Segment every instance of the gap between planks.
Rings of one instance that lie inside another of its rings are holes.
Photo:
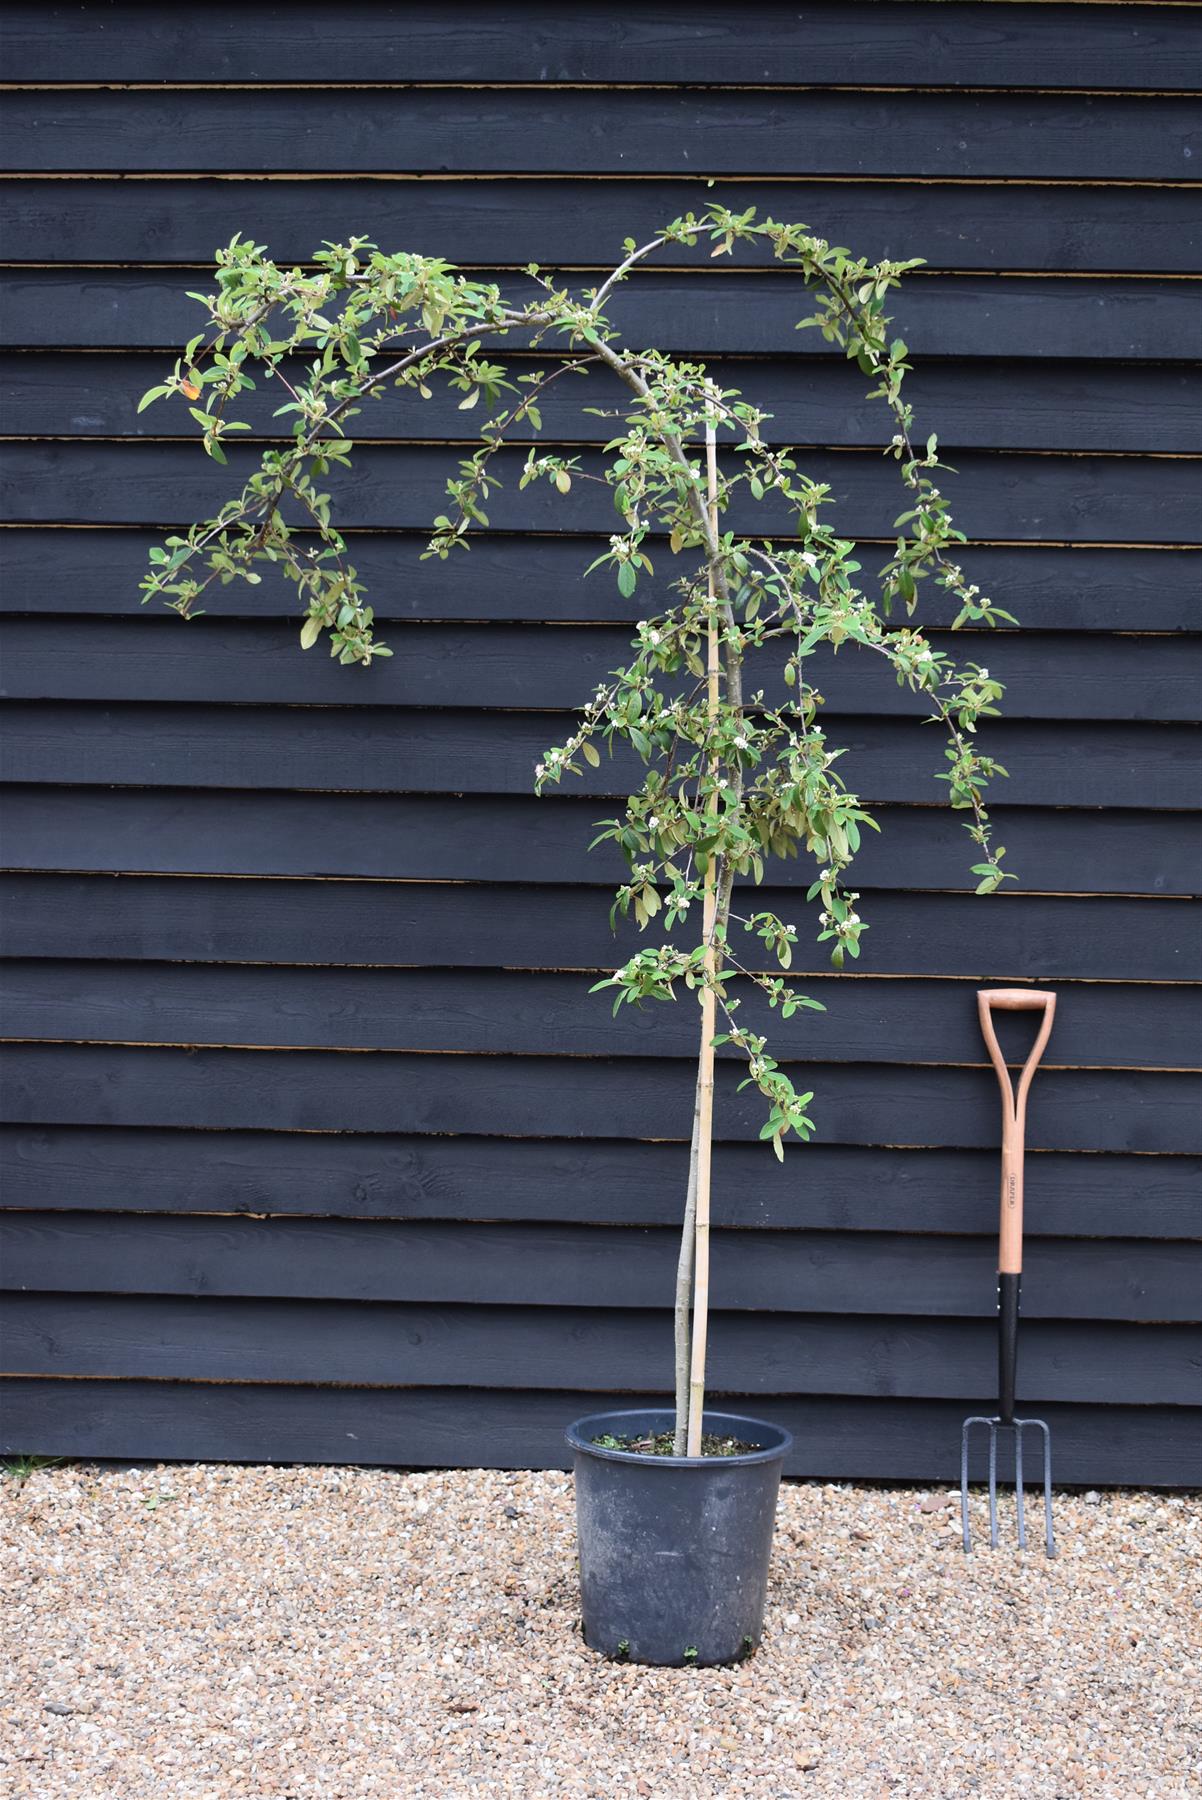
[[[964,269],[922,264],[919,278],[946,276],[967,279],[1043,279],[1101,281],[1201,282],[1202,274],[1178,271],[1167,272],[1111,270],[1000,269]],[[52,262],[9,262],[0,257],[0,272],[120,270],[139,273],[157,271],[214,273],[215,264],[194,259],[165,262],[120,260],[108,262],[67,260]],[[716,276],[726,278],[749,275],[782,281],[796,275],[796,265],[771,266],[726,264],[721,268],[711,265],[657,263],[651,272],[662,275]],[[611,264],[560,261],[539,265],[543,273],[609,273]],[[525,274],[529,264],[507,264],[491,260],[485,272]],[[316,264],[301,260],[295,265],[305,271],[315,271]],[[469,265],[453,265],[458,270],[468,269]]]
[[[1154,551],[1178,551],[1202,548],[1197,542],[967,538],[964,548],[1014,548],[1023,550],[1080,549]],[[0,520],[0,531],[61,531],[168,532],[178,530],[178,521],[170,521],[108,524],[101,522],[70,520]],[[490,535],[515,536],[537,542],[591,543],[604,536],[603,531],[558,532],[534,530],[511,533],[481,531],[470,534],[475,542],[485,542]],[[427,532],[417,527],[394,528],[350,525],[341,528],[344,537],[413,540],[424,538]],[[857,536],[858,545],[894,546],[896,537]],[[67,441],[86,445],[102,441],[137,444],[149,440],[130,438],[115,440],[72,439]],[[774,542],[802,541],[791,533],[773,533]],[[1122,453],[1107,452],[1112,459],[1125,460]],[[446,440],[440,440],[440,447],[453,448]],[[662,543],[667,540],[657,535],[652,542]],[[1172,632],[1160,634],[1175,637],[1183,634]],[[515,623],[530,622],[519,618]]]
[[[544,1050],[435,1049],[402,1046],[392,1047],[315,1044],[273,1044],[195,1040],[135,1040],[82,1037],[0,1037],[0,1044],[15,1047],[85,1047],[162,1049],[190,1052],[229,1051],[282,1055],[305,1054],[394,1057],[399,1056],[484,1058],[496,1061],[527,1061],[553,1059],[578,1063],[652,1061],[664,1065],[689,1062],[681,1055],[650,1055],[645,1051],[558,1051],[551,1053]],[[1202,1074],[1202,1066],[1181,1065],[1097,1064],[1044,1063],[1039,1066],[1050,1072],[1067,1072],[1094,1075],[1101,1073],[1144,1073],[1154,1076],[1174,1074]],[[914,1059],[884,1063],[866,1063],[863,1057],[847,1057],[836,1062],[829,1058],[790,1059],[792,1063],[805,1065],[953,1069],[988,1069],[989,1062]],[[728,1060],[735,1067],[735,1057]]]
[[[793,93],[913,93],[954,97],[962,95],[1004,95],[1019,101],[1044,95],[1069,98],[1116,97],[1127,99],[1196,98],[1199,88],[1161,89],[1110,87],[1028,87],[1000,84],[849,83],[648,81],[635,82],[571,80],[509,81],[428,80],[404,81],[322,81],[284,80],[276,82],[230,81],[0,81],[0,92],[148,92],[158,94],[201,92],[320,92],[336,97],[347,91],[402,93],[432,91],[502,93],[513,92],[576,92],[588,94],[614,92],[654,92],[715,94],[748,92],[772,96]]]
[[[1202,452],[1164,452],[1099,449],[1093,450],[1041,449],[987,445],[970,447],[951,439],[951,453],[969,453],[983,458],[1018,457],[1069,461],[1102,459],[1130,463],[1161,461],[1202,463]],[[92,447],[199,444],[196,435],[101,434],[33,433],[0,433],[0,443],[27,444],[62,443]],[[350,441],[356,449],[369,453],[374,449],[462,449],[478,443],[478,438],[359,437]],[[879,442],[838,446],[817,441],[794,441],[786,447],[804,453],[861,457],[880,450]],[[532,438],[506,437],[506,446],[516,450],[555,445],[589,451],[598,447],[597,439],[577,439],[561,433],[553,439],[548,436]],[[271,437],[250,433],[238,441],[244,446],[292,444],[287,436]],[[688,440],[685,448],[700,449],[700,443]],[[1187,539],[1182,547],[1202,547]],[[785,447],[782,439],[769,447]],[[321,440],[332,444],[346,439]],[[773,533],[774,540],[788,534]]]
[[[565,887],[595,892],[600,896],[612,892],[612,887],[601,882],[557,880],[530,881],[517,878],[432,877],[314,873],[259,873],[252,871],[176,870],[89,868],[31,865],[0,865],[0,873],[13,877],[42,876],[64,878],[248,881],[365,884],[400,886],[512,887],[537,889]],[[1008,902],[1047,898],[1086,902],[1113,899],[1151,900],[1171,904],[1195,905],[1198,897],[1192,894],[1127,891],[1067,891],[1024,888],[1017,892],[1002,890],[992,899]],[[865,894],[931,896],[974,899],[971,888],[879,888],[862,890]],[[782,884],[765,882],[762,887],[776,891]],[[1099,809],[1034,809],[1039,810],[1095,810]],[[1185,817],[1194,818],[1193,812],[1184,812]]]
[[[19,169],[4,170],[4,179],[50,183],[67,181],[135,183],[142,182],[339,183],[474,184],[508,182],[558,182],[569,186],[584,183],[621,183],[625,185],[668,182],[707,189],[720,183],[726,186],[900,186],[1135,189],[1195,191],[1202,187],[1202,181],[1061,177],[997,177],[854,174],[842,175],[812,174],[781,176],[748,172],[710,177],[671,170],[635,174],[624,171],[561,173],[534,170],[494,172],[470,170],[451,172],[368,170],[345,171],[245,170],[134,171],[115,168],[97,171],[67,170],[50,172]],[[698,236],[711,229],[703,220],[698,222]]]

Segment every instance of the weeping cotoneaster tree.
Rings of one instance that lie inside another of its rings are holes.
[[[321,481],[352,458],[347,428],[364,403],[396,391],[420,401],[449,386],[465,414],[485,413],[475,452],[460,464],[424,554],[446,559],[485,526],[497,452],[507,438],[537,439],[543,396],[552,384],[595,367],[611,370],[629,393],[597,477],[575,457],[529,449],[520,485],[547,480],[563,495],[579,480],[599,481],[610,489],[617,528],[591,569],[608,567],[628,600],[656,557],[672,569],[672,607],[638,623],[630,661],[590,698],[569,741],[546,751],[534,774],[539,791],[626,745],[647,769],[641,784],[595,841],[617,843],[629,866],[615,908],[645,928],[662,919],[672,939],[639,951],[598,986],[614,989],[614,1009],[691,990],[701,1002],[696,1095],[676,1294],[676,1454],[700,1451],[708,1289],[709,1176],[715,1045],[730,1044],[768,1108],[761,1133],[780,1158],[789,1132],[808,1140],[810,1093],[799,1093],[761,1035],[739,1021],[742,992],[757,988],[782,1018],[820,1006],[787,983],[796,927],[748,900],[769,859],[808,855],[815,869],[808,893],[836,969],[859,954],[863,924],[848,876],[864,828],[878,828],[840,773],[839,755],[820,724],[822,697],[807,673],[823,645],[886,663],[945,732],[943,780],[975,847],[978,892],[993,892],[1007,876],[981,798],[989,776],[1005,772],[976,748],[975,728],[1003,691],[981,666],[954,661],[894,614],[912,615],[924,580],[948,590],[959,606],[954,625],[1014,622],[965,579],[933,434],[916,446],[911,408],[902,396],[908,347],[889,335],[884,301],[912,262],[862,261],[801,227],[715,206],[673,221],[641,247],[628,239],[623,260],[599,286],[575,293],[532,264],[532,297],[520,304],[436,258],[382,251],[363,238],[321,249],[308,270],[277,266],[258,245],[236,239],[217,255],[216,293],[195,296],[210,318],[166,380],[142,399],[184,398],[211,458],[224,465],[239,396],[262,380],[279,390],[282,438],[214,516],[152,550],[143,592],[190,618],[213,583],[259,582],[265,564],[295,584],[303,616],[299,642],[308,650],[324,635],[341,664],[364,664],[393,653],[374,636],[373,613]],[[829,487],[809,479],[792,454],[765,441],[766,414],[715,383],[700,364],[624,344],[606,309],[624,281],[659,250],[712,240],[714,257],[761,245],[796,272],[815,312],[804,320],[859,367],[890,421],[884,453],[896,462],[903,504],[894,548],[872,582],[864,579],[855,544],[835,527]],[[786,536],[733,531],[725,520],[764,500],[793,523]],[[513,379],[484,347],[500,339],[559,354]],[[760,665],[772,691],[751,684]]]

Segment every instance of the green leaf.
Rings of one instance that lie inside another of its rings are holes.
[[[317,642],[323,629],[321,621],[315,617],[310,617],[305,620],[300,633],[300,641],[302,649],[307,650],[313,647]]]

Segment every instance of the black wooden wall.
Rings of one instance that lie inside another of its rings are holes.
[[[743,1101],[720,1099],[712,1386],[796,1430],[795,1473],[924,1479],[951,1473],[960,1418],[991,1395],[997,1098],[975,1027],[974,988],[992,981],[1054,984],[1061,1012],[1032,1106],[1023,1401],[1051,1420],[1062,1479],[1173,1484],[1197,1480],[1198,1335],[1195,888],[1199,471],[1196,126],[1197,9],[1178,5],[880,4],[9,7],[3,73],[3,561],[8,711],[4,1019],[5,1443],[35,1452],[405,1463],[556,1464],[563,1422],[597,1401],[666,1387],[674,1224],[681,1205],[694,1021],[689,1008],[612,1020],[588,979],[617,955],[605,921],[614,866],[584,851],[606,784],[537,802],[530,764],[624,647],[631,608],[585,566],[609,520],[588,497],[503,493],[492,537],[447,570],[416,559],[464,422],[452,408],[375,414],[344,509],[397,657],[365,674],[301,655],[281,591],[234,588],[191,627],[137,606],[146,543],[223,492],[182,419],[134,407],[195,321],[184,292],[237,228],[291,260],[351,231],[487,269],[604,267],[623,241],[714,195],[799,220],[866,253],[925,256],[895,315],[918,360],[913,397],[952,458],[969,565],[1024,629],[965,646],[1009,684],[993,746],[1011,772],[996,811],[1022,891],[974,901],[960,824],[939,809],[940,748],[894,687],[858,688],[846,659],[828,673],[832,725],[887,829],[862,855],[866,957],[837,981],[816,949],[800,958],[830,1012],[777,1033],[817,1088],[818,1143],[776,1168]],[[632,287],[617,309],[630,337],[701,355],[772,408],[874,554],[898,507],[862,382],[792,326],[806,307],[780,271],[710,263],[703,249]],[[790,865],[767,900],[804,922],[804,871]]]

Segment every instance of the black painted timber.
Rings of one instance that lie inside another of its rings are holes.
[[[425,967],[494,968],[498,961],[530,968],[582,969],[607,967],[638,939],[632,920],[610,929],[606,886],[530,881],[531,868],[515,858],[508,866],[499,849],[494,880],[446,883],[347,881],[181,878],[14,874],[0,876],[0,931],[8,956],[226,964],[284,963],[368,968]],[[860,910],[872,933],[871,975],[959,976],[1006,985],[1047,977],[1108,983],[1119,966],[1129,982],[1202,981],[1202,950],[1194,905],[1173,900],[1031,895],[1016,889],[992,900],[985,919],[980,898],[952,894],[864,893]],[[757,904],[798,925],[793,974],[828,977],[826,951],[811,942],[797,890],[764,886]],[[598,883],[622,865],[599,857],[591,872]],[[353,908],[354,934],[347,933],[347,907]]]
[[[403,656],[377,662],[351,680],[328,656],[295,656],[296,630],[292,622],[209,622],[188,631],[180,620],[158,614],[118,620],[79,620],[67,615],[0,622],[0,694],[16,700],[108,700],[408,706],[553,709],[580,704],[620,664],[633,642],[628,628],[573,629],[502,626],[455,628],[414,624],[403,631]],[[1202,710],[1202,640],[1155,636],[1139,643],[1135,659],[1130,637],[971,632],[931,635],[935,647],[952,658],[979,662],[1005,685],[1007,718],[1197,721]],[[807,681],[823,694],[828,713],[859,712],[921,718],[927,704],[903,687],[883,660],[850,644],[837,654],[824,645],[807,661]],[[785,652],[767,649],[747,659],[752,681],[775,706],[788,694],[780,672]]]
[[[509,956],[524,968],[327,968],[222,964],[13,959],[0,976],[0,1031],[7,1040],[433,1052],[531,1055],[688,1057],[697,1031],[692,1007],[624,1008],[612,1019],[607,998],[589,997],[579,973],[541,967],[546,957],[526,932],[496,945],[493,961]],[[830,1063],[895,1062],[902,1043],[909,1064],[974,1064],[986,1061],[975,1016],[974,982],[834,977],[829,974],[805,976],[805,992],[826,1010],[822,1018],[812,1011],[777,1054]],[[1044,1064],[1068,1068],[1190,1068],[1200,1063],[1197,996],[1185,984],[1062,983],[1063,1017]],[[740,1018],[751,1030],[767,1034],[778,1024],[760,992],[746,996]],[[588,973],[596,974],[637,947],[629,930]],[[753,970],[773,967],[755,947],[741,953]],[[444,962],[458,963],[449,918]]]
[[[563,1420],[630,1404],[626,1394],[536,1389],[354,1387],[54,1378],[13,1378],[7,1384],[0,1453],[14,1453],[33,1440],[45,1444],[47,1453],[88,1458],[102,1442],[114,1457],[396,1465],[401,1453],[410,1466],[566,1467]],[[960,1423],[970,1402],[837,1396],[755,1399],[756,1414],[785,1425],[795,1437],[787,1475],[924,1482],[958,1477]],[[1042,1404],[1039,1395],[1026,1395],[1055,1434],[1057,1481],[1081,1485],[1101,1481],[1152,1487],[1191,1487],[1197,1478],[1190,1447],[1197,1429],[1197,1410],[1170,1406]],[[984,1476],[984,1453],[970,1469],[974,1481]],[[978,1396],[980,1405],[993,1399],[992,1386]]]
[[[1055,532],[1070,540],[1099,544],[1198,545],[1202,538],[1202,458],[1046,455],[972,450],[957,454],[959,516],[973,541],[1039,542]],[[176,526],[193,516],[208,516],[257,465],[253,448],[231,448],[226,471],[200,454],[193,443],[79,440],[0,443],[0,523],[61,523],[67,493],[78,523]],[[360,445],[351,471],[329,477],[349,528],[421,530],[446,504],[446,480],[456,475],[462,452],[458,445]],[[549,487],[518,488],[526,452],[516,446],[498,453],[490,467],[502,484],[490,497],[489,516],[498,529],[580,534],[606,532],[613,519],[612,499],[591,481],[576,481],[566,496]],[[887,538],[900,501],[895,467],[876,450],[806,451],[801,463],[808,478],[828,484],[850,534]],[[796,528],[792,511],[766,498],[763,506],[736,500],[729,516],[732,526],[785,537]],[[600,456],[586,449],[578,459],[583,475],[599,473]]]
[[[597,814],[596,799],[541,800],[500,795],[351,795],[226,789],[63,787],[32,783],[10,787],[5,801],[5,861],[14,869],[452,881],[502,878],[562,882],[621,879],[623,861],[586,850]],[[1067,895],[1198,896],[1202,891],[1202,864],[1196,818],[1184,813],[1000,806],[994,809],[1015,871],[1022,869],[1024,890]],[[960,821],[941,806],[877,808],[882,833],[869,835],[855,864],[865,887],[971,890],[970,848]],[[772,879],[793,889],[809,887],[810,867],[800,859],[777,865]]]
[[[918,358],[911,380],[923,380],[928,358],[989,359],[1000,355],[1032,360],[1088,357],[1101,362],[1166,361],[1166,346],[1202,358],[1202,322],[1191,280],[927,275],[918,270],[890,298],[894,324]],[[213,291],[212,267],[175,269],[0,267],[0,345],[13,348],[154,350],[172,356],[202,317],[187,291]],[[795,335],[796,322],[807,309],[793,276],[777,270],[716,266],[684,275],[647,270],[638,282],[613,293],[607,309],[625,336],[690,354],[829,356],[829,347],[812,331]],[[530,299],[536,290],[529,278],[515,271],[471,270],[478,280],[495,280],[515,304]]]
[[[661,1313],[625,1308],[547,1308],[184,1298],[153,1296],[110,1297],[27,1293],[8,1297],[0,1341],[3,1366],[13,1375],[63,1374],[88,1377],[343,1383],[349,1385],[468,1386],[485,1358],[495,1388],[525,1387],[532,1368],[543,1369],[547,1387],[637,1390],[670,1346],[670,1323]],[[712,1319],[709,1369],[715,1388],[758,1394],[823,1393],[974,1398],[988,1387],[997,1346],[991,1323],[947,1318],[889,1323],[866,1348],[860,1322],[850,1315],[716,1312]],[[1202,1334],[1190,1326],[1028,1321],[1023,1328],[1023,1378],[1026,1391],[1047,1400],[1104,1402],[1120,1380],[1136,1403],[1193,1405],[1202,1358]]]
[[[664,1059],[250,1049],[52,1043],[5,1046],[0,1053],[0,1092],[7,1119],[20,1124],[108,1124],[204,1128],[218,1118],[227,1128],[572,1138],[605,1136],[684,1140],[690,1119],[689,1063]],[[995,1145],[998,1133],[997,1083],[988,1069],[896,1065],[814,1065],[816,1142],[983,1149]],[[1028,1142],[1035,1149],[1190,1155],[1202,1153],[1202,1112],[1199,1077],[1183,1071],[1046,1070],[1029,1104]],[[719,1067],[716,1141],[757,1142],[762,1120],[756,1101],[735,1092],[737,1065]]]
[[[935,362],[916,368],[906,390],[921,418],[938,418],[940,442],[949,448],[1202,454],[1202,374],[1167,364],[1025,361],[1018,358]],[[140,396],[167,372],[164,357],[115,355],[44,356],[25,352],[0,356],[0,411],[5,435],[15,437],[194,438],[194,424],[181,397],[137,412]],[[865,398],[871,384],[843,359],[808,358],[712,361],[714,378],[772,416],[764,435],[775,441],[852,448],[878,445],[885,417],[879,401]],[[443,387],[427,402],[364,407],[354,429],[359,440],[431,440],[462,436],[461,392]],[[581,409],[618,406],[623,396],[615,378],[600,370],[593,380],[551,387],[540,405],[545,435],[575,444],[607,441],[613,423]],[[230,411],[262,438],[280,435],[273,414],[286,395],[266,382]],[[505,358],[510,380],[554,365],[512,353]],[[303,380],[303,369],[285,364],[284,377]]]
[[[523,268],[529,263],[612,267],[628,234],[641,242],[677,216],[702,210],[715,196],[704,180],[491,177],[482,181],[459,177],[430,182],[414,178],[226,181],[198,175],[189,179],[11,179],[0,198],[0,236],[10,263],[42,265],[49,240],[63,261],[93,264],[193,264],[206,260],[240,228],[286,264],[310,258],[324,237],[337,242],[356,234],[395,244],[398,217],[404,217],[404,248],[460,263]],[[752,180],[723,183],[731,204],[770,216],[788,216],[828,230],[869,258],[922,254],[930,267],[951,272],[1190,274],[1198,256],[1197,194],[1187,185],[857,181],[796,179],[783,185]],[[692,249],[675,248],[672,260],[688,267],[709,262],[709,239]]]
[[[5,1286],[20,1291],[54,1291],[65,1271],[75,1292],[292,1297],[299,1291],[315,1299],[482,1305],[503,1294],[507,1305],[556,1311],[562,1306],[662,1308],[663,1281],[670,1282],[677,1253],[673,1229],[637,1230],[615,1226],[378,1222],[369,1231],[345,1220],[188,1218],[10,1211],[0,1221]],[[716,1310],[994,1318],[997,1303],[988,1278],[997,1265],[993,1238],[922,1238],[885,1234],[762,1231],[715,1233],[712,1300]],[[1103,1319],[1168,1323],[1192,1320],[1202,1268],[1202,1245],[1146,1240],[1042,1240],[1024,1262],[1023,1311],[1029,1319]]]
[[[111,1212],[220,1213],[360,1219],[490,1219],[664,1226],[678,1222],[678,1188],[686,1169],[686,1146],[601,1139],[576,1143],[538,1139],[211,1131],[109,1125],[0,1126],[0,1174],[8,1203],[15,1208]],[[907,1150],[819,1144],[769,1178],[758,1146],[715,1146],[714,1224],[739,1229],[874,1231],[984,1235],[992,1228],[996,1207],[996,1160],[989,1150]],[[1027,1236],[1189,1238],[1196,1230],[1196,1191],[1202,1168],[1195,1158],[1034,1152],[1029,1179],[1038,1198],[1026,1222]]]
[[[366,89],[334,101],[322,90],[240,93],[236,90],[67,90],[0,93],[0,158],[13,173],[144,172],[406,172],[423,164],[442,173],[612,175],[694,173],[693,132],[703,134],[707,171],[728,177],[755,173],[768,138],[782,167],[804,165],[811,175],[1040,178],[1054,167],[1058,179],[1185,180],[1195,175],[1202,131],[1192,99],[1122,95],[1047,95],[790,91],[752,94],[713,89],[705,93],[517,89],[509,92]]]
[[[604,547],[604,539],[539,535],[535,557],[530,558],[530,537],[496,532],[474,534],[470,556],[421,562],[426,539],[418,534],[350,532],[356,562],[381,620],[441,621],[633,621],[670,599],[668,561],[661,557],[656,579],[641,584],[630,600],[599,574],[584,582],[580,574]],[[1198,632],[1202,589],[1202,554],[1199,550],[993,544],[967,546],[959,557],[967,575],[987,592],[1003,596],[1027,629],[1087,632]],[[154,617],[142,604],[137,584],[158,535],[148,531],[73,526],[69,531],[27,526],[0,531],[0,611]],[[267,569],[259,587],[238,583],[206,593],[206,611],[212,618],[294,615],[295,593]],[[924,602],[924,617],[930,626],[950,627],[957,610],[940,589]],[[867,568],[878,569],[888,553],[879,541],[862,545]],[[183,642],[203,657],[196,630]]]
[[[1181,62],[1199,47],[1196,23],[1187,10],[1159,5],[1060,5],[904,3],[882,13],[829,0],[804,8],[762,3],[737,15],[710,0],[691,6],[687,16],[664,4],[622,9],[594,0],[565,9],[534,0],[507,7],[503,20],[489,4],[378,6],[341,5],[335,17],[322,7],[300,6],[305,31],[276,9],[225,4],[181,5],[149,22],[143,9],[130,5],[16,6],[9,8],[6,78],[11,81],[175,83],[181,78],[225,84],[287,82],[648,83],[779,85],[848,83],[983,87],[1163,89],[1180,86]]]
[[[274,707],[30,702],[9,704],[5,764],[11,781],[46,784],[169,785],[253,790],[265,787],[355,793],[425,792],[517,794],[529,792],[534,767],[549,746],[570,736],[574,715],[563,712],[365,707]],[[1077,723],[1072,736],[1079,755],[1066,765],[1063,731],[1050,723],[1018,719],[996,723],[992,743],[1009,771],[1001,803],[1035,807],[1187,809],[1197,796],[1198,727],[1167,723]],[[936,805],[943,749],[916,706],[914,718],[853,718],[831,723],[848,751],[841,772],[866,802]],[[572,789],[607,803],[641,781],[641,764],[633,751],[619,751],[572,782]]]
[[[926,259],[890,301],[920,428],[947,450],[966,573],[1020,620],[1018,629],[949,637],[955,608],[933,589],[919,615],[938,643],[1005,682],[1004,714],[981,737],[1011,772],[990,794],[1015,887],[977,899],[962,818],[941,807],[942,746],[917,699],[852,654],[812,659],[828,732],[883,827],[856,860],[865,952],[848,978],[833,977],[805,899],[809,858],[771,868],[755,901],[797,924],[794,979],[828,1010],[770,1022],[774,1051],[813,1094],[816,1141],[778,1164],[756,1141],[762,1114],[724,1055],[718,1077],[711,1389],[794,1429],[793,1475],[928,1480],[954,1476],[960,1418],[991,1399],[999,1102],[974,1019],[978,985],[1052,986],[1060,1014],[1030,1101],[1023,1395],[1052,1424],[1061,1481],[1196,1485],[1200,1181],[1197,737],[1202,576],[1195,6],[896,0],[887,5],[579,6],[131,6],[9,7],[0,80],[0,691],[6,703],[0,890],[0,1211],[5,1453],[561,1467],[566,1418],[668,1386],[673,1242],[685,1180],[695,1002],[611,1018],[589,984],[642,941],[606,918],[621,859],[586,845],[636,769],[619,761],[536,800],[530,774],[680,572],[660,541],[654,578],[623,599],[607,572],[580,579],[613,525],[606,495],[517,488],[518,448],[470,557],[419,561],[467,430],[455,396],[370,406],[338,504],[393,661],[349,672],[296,648],[295,598],[280,579],[216,590],[190,626],[139,605],[147,548],[222,499],[261,446],[243,445],[224,475],[203,460],[182,404],[135,408],[197,326],[215,249],[241,231],[289,265],[352,233],[456,261],[522,299],[531,258],[581,287],[669,218],[716,200],[798,220],[858,253]],[[694,356],[774,415],[769,431],[834,490],[871,582],[902,506],[865,381],[799,320],[812,309],[796,278],[763,254],[713,260],[706,237],[615,292],[608,310],[623,340]],[[598,380],[550,389],[544,432],[594,469],[617,391]],[[240,412],[261,440],[277,429],[264,391]]]

